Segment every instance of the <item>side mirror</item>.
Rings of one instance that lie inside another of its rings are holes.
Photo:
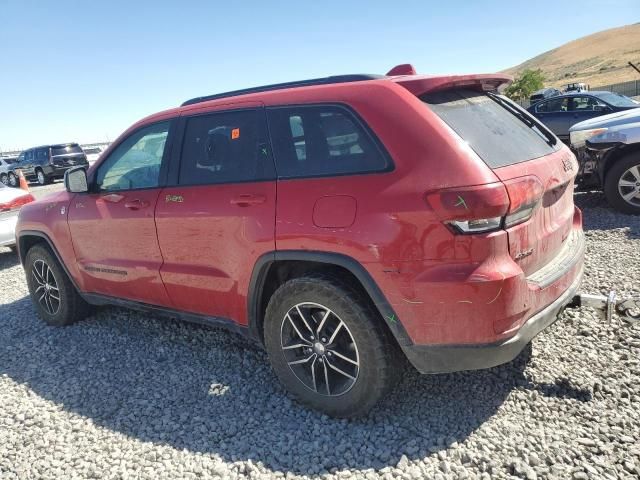
[[[67,191],[71,193],[84,193],[88,191],[87,175],[84,167],[80,166],[69,169],[65,172],[64,179],[64,184]]]

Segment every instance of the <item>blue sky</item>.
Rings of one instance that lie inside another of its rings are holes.
[[[640,1],[630,0],[564,2],[550,1],[524,2],[516,1],[359,1],[213,1],[69,1],[0,0],[0,150],[30,147],[39,144],[69,141],[87,142],[113,140],[132,123],[145,115],[177,105],[189,97],[263,84],[345,73],[384,73],[395,64],[412,62],[419,73],[452,73],[489,72],[507,68],[568,41],[607,28],[640,22]],[[541,16],[530,8],[536,4]]]

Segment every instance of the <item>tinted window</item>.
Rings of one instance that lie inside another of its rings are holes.
[[[555,150],[536,129],[529,126],[486,94],[472,90],[461,89],[433,93],[421,97],[436,114],[465,140],[478,155],[488,166],[495,168],[525,161],[552,153]],[[560,148],[560,141],[555,148]]]
[[[75,144],[63,146],[57,146],[51,147],[52,152],[52,156],[66,155],[68,154],[83,153],[83,151],[79,145]]]
[[[151,188],[159,186],[159,175],[169,128],[169,122],[163,122],[146,127],[135,132],[127,138],[101,163],[97,173],[96,180],[99,189],[105,191],[112,191],[142,188]]]
[[[536,107],[536,112],[544,113],[545,112],[560,112],[568,110],[568,97],[554,99],[544,102],[540,104]]]
[[[322,106],[302,107],[270,108],[268,115],[273,143],[278,176],[284,178],[349,174],[382,171],[387,169],[390,165],[386,157],[378,147],[371,136],[364,129],[354,116],[346,109],[334,106]]]
[[[33,161],[34,155],[34,151],[32,150],[28,150],[25,154],[25,160],[28,161]]]
[[[572,101],[570,104],[570,111],[582,112],[585,111],[593,111],[595,106],[604,106],[604,104],[593,97],[582,96],[580,97],[573,97]]]
[[[48,148],[40,148],[36,150],[35,156],[36,161],[43,161],[48,160]]]
[[[268,146],[268,138],[264,114],[263,110],[244,110],[238,111],[222,112],[194,117],[187,119],[181,155],[179,183],[185,185],[226,183],[274,179],[274,169]]]

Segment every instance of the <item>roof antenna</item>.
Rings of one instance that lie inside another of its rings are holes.
[[[386,75],[388,76],[411,75],[415,75],[416,71],[412,64],[401,64],[392,68]]]

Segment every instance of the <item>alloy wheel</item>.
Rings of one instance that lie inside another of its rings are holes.
[[[640,165],[634,165],[625,171],[620,177],[618,181],[618,191],[620,195],[626,202],[635,207],[640,207]]]
[[[46,181],[44,174],[41,170],[38,170],[37,174],[37,178],[40,185],[44,185]]]
[[[55,315],[59,310],[61,305],[59,288],[54,273],[44,260],[38,259],[33,264],[31,272],[34,279],[36,281],[37,287],[34,293],[39,303],[49,315]]]
[[[337,314],[330,309],[317,303],[305,302],[293,306],[283,318],[281,326],[281,346],[287,364],[296,377],[309,389],[319,394],[329,396],[339,396],[349,391],[357,381],[360,366],[357,346],[353,337],[347,326]]]
[[[15,174],[13,173],[11,173],[8,175],[9,183],[12,187],[16,187],[18,182],[17,183],[17,178]]]

